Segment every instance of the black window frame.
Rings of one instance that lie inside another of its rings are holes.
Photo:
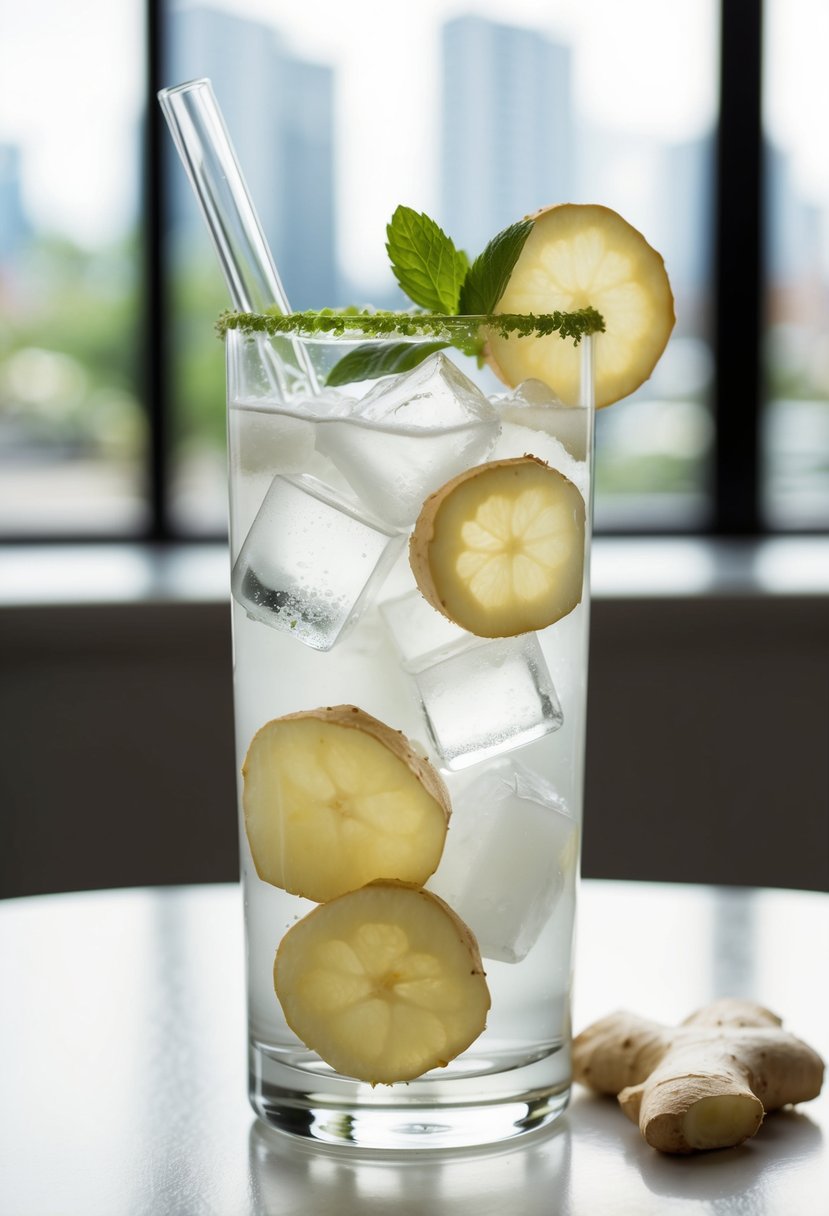
[[[763,526],[760,422],[767,395],[762,358],[766,291],[765,258],[763,134],[763,0],[720,0],[719,107],[715,159],[713,213],[714,227],[712,281],[714,289],[713,350],[714,354],[712,496],[711,534],[727,537],[753,537],[770,530]]]

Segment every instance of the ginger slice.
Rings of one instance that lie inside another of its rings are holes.
[[[757,1133],[766,1112],[818,1096],[822,1085],[824,1062],[809,1046],[782,1029],[779,1017],[753,1002],[724,998],[692,1014],[675,1029],[621,1011],[590,1025],[573,1042],[574,1079],[601,1093],[615,1094],[625,1114],[638,1125],[647,1143],[663,1152],[683,1153],[734,1146]]]
[[[569,613],[581,600],[584,576],[585,504],[580,492],[564,475],[533,456],[527,456],[479,465],[451,480],[425,501],[410,542],[410,564],[420,591],[432,606],[469,632],[482,637],[507,637],[542,629]]]
[[[409,885],[379,882],[344,895],[315,909],[290,929],[279,946],[274,963],[274,987],[289,1025],[302,1041],[340,1074],[378,1085],[411,1080],[436,1067],[443,1067],[468,1047],[484,1030],[490,999],[477,945],[471,932],[442,899]]]
[[[450,809],[449,794],[435,770],[411,748],[406,737],[354,706],[338,706],[287,715],[263,726],[251,742],[243,767],[243,804],[246,831],[257,875],[266,882],[319,903],[381,878],[424,884],[437,867],[443,850]]]
[[[631,393],[649,378],[667,343],[675,322],[673,295],[662,258],[636,229],[610,208],[597,205],[562,204],[539,211],[497,307],[497,312],[546,313],[592,306],[602,314],[606,329],[596,340],[595,371],[596,405],[601,408]],[[542,338],[490,335],[488,341],[489,360],[499,377],[513,387],[529,377],[543,381],[568,405],[579,404],[580,350],[555,334]]]

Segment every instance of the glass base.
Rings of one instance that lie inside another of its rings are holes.
[[[570,1089],[568,1053],[563,1052],[486,1078],[488,1085],[470,1085],[471,1078],[451,1077],[381,1090],[341,1078],[306,1072],[276,1060],[256,1046],[251,1046],[249,1098],[256,1114],[269,1126],[285,1134],[312,1143],[368,1150],[446,1150],[490,1146],[529,1136],[551,1125],[568,1106]],[[562,1072],[563,1065],[569,1075],[550,1084],[551,1074]],[[542,1073],[547,1073],[546,1085],[539,1087]]]

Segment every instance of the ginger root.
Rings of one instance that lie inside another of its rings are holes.
[[[573,1042],[574,1079],[598,1092],[616,1095],[624,1113],[638,1125],[647,1143],[662,1152],[681,1153],[734,1146],[757,1133],[766,1112],[816,1097],[822,1086],[824,1061],[807,1045],[782,1029],[781,1018],[753,1002],[724,998],[692,1014],[678,1028],[667,1027],[626,1012],[616,1012],[586,1028]]]

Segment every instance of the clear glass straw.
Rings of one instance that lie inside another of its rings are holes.
[[[203,78],[160,90],[158,99],[210,233],[234,307],[239,311],[262,312],[275,307],[284,314],[291,311],[272,256],[245,182],[209,78]],[[289,338],[276,338],[281,357],[300,372],[312,392],[318,390],[309,361],[300,345]],[[273,360],[274,375],[279,361]]]

